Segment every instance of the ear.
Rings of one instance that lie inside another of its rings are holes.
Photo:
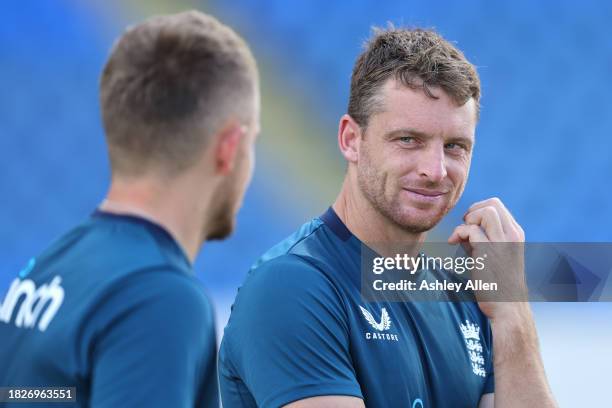
[[[340,120],[338,134],[338,144],[341,152],[347,161],[351,163],[356,163],[358,160],[359,144],[361,140],[361,128],[350,115],[344,114]]]
[[[218,133],[217,140],[217,145],[215,151],[215,168],[218,174],[227,175],[233,170],[236,156],[239,149],[241,139],[246,136],[246,128],[240,125],[236,122],[232,122],[227,125]]]

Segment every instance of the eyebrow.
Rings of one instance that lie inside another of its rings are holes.
[[[430,139],[434,137],[431,134],[417,130],[417,129],[406,127],[395,129],[385,133],[384,137],[386,140],[390,140],[396,137],[404,135],[412,135],[421,138],[426,139]],[[470,147],[475,143],[471,138],[463,136],[452,136],[445,140],[446,143],[460,143],[464,144],[469,147]]]

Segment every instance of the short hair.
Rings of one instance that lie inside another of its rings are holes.
[[[100,79],[100,101],[112,172],[127,175],[138,175],[152,166],[163,169],[164,174],[175,175],[192,165],[205,147],[210,136],[234,114],[240,120],[248,120],[253,113],[251,106],[258,82],[255,61],[246,43],[232,30],[213,17],[197,11],[190,11],[172,15],[156,16],[128,29],[114,45]]]
[[[429,89],[431,86],[441,87],[460,107],[471,98],[475,100],[478,114],[480,94],[480,81],[475,67],[466,58],[463,53],[433,30],[396,28],[391,26],[387,29],[374,28],[374,36],[365,43],[364,50],[357,59],[352,72],[348,113],[362,128],[366,128],[371,115],[380,111],[382,103],[379,90],[389,78],[394,78],[404,85],[413,89],[422,89],[428,97],[436,98]]]

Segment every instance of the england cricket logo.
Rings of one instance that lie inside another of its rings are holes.
[[[487,376],[484,367],[484,359],[482,354],[483,350],[480,340],[480,336],[479,334],[480,330],[479,326],[466,320],[465,324],[460,324],[460,328],[463,335],[470,359],[472,370],[474,374],[483,377]]]
[[[391,326],[391,319],[386,309],[384,308],[381,309],[381,319],[379,323],[370,312],[362,306],[359,306],[362,313],[369,325],[373,327],[377,332],[366,332],[365,336],[367,340],[383,340],[398,341],[398,337],[396,334],[382,333],[378,333],[389,330]]]

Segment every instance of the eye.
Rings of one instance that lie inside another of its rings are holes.
[[[417,140],[413,137],[409,136],[404,136],[398,138],[399,141],[405,144],[412,144]]]
[[[452,150],[456,150],[460,149],[467,150],[466,146],[462,144],[456,143],[447,143],[445,146],[445,148]]]

